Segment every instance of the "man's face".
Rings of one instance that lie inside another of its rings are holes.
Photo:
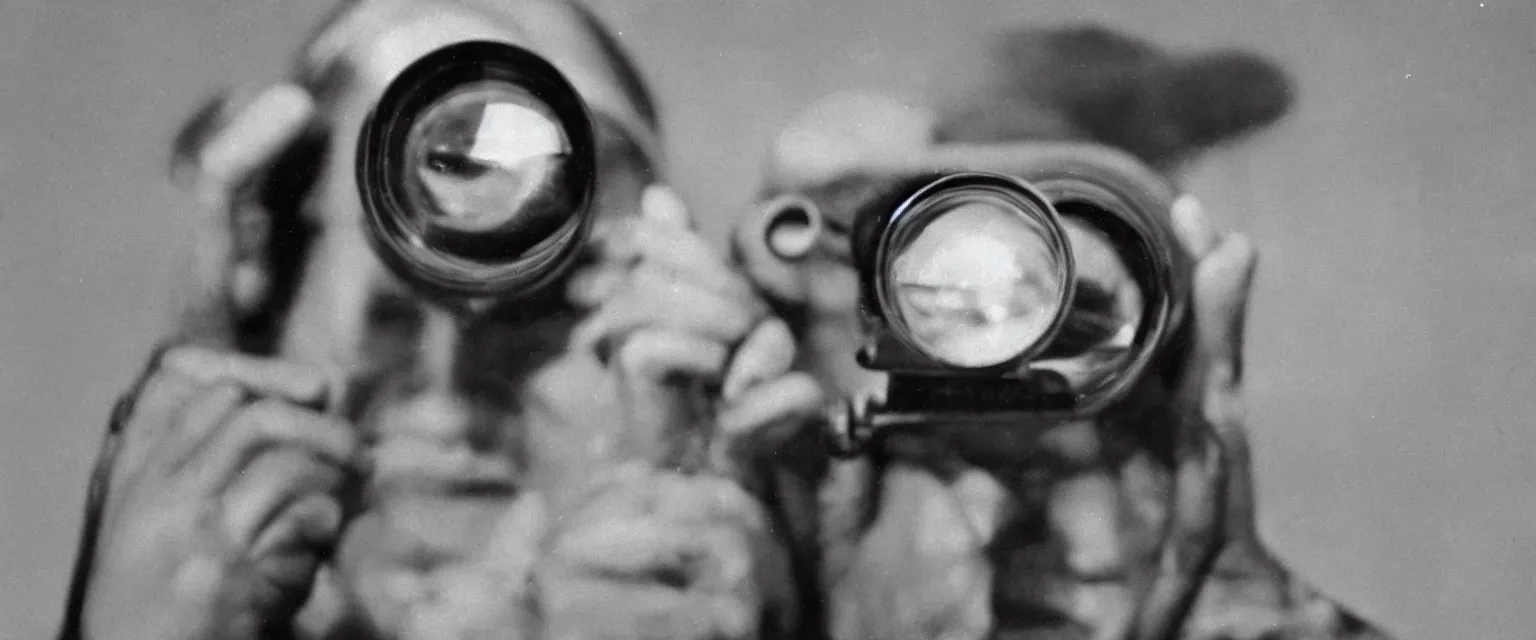
[[[469,320],[428,302],[391,274],[375,255],[365,235],[363,211],[354,176],[354,151],[365,116],[394,76],[417,58],[447,44],[472,39],[525,42],[524,29],[539,28],[491,5],[433,0],[406,2],[384,1],[363,4],[334,29],[349,35],[324,42],[353,66],[346,88],[321,103],[333,144],[306,211],[318,230],[280,346],[284,356],[322,363],[345,374],[349,416],[373,446],[374,469],[363,492],[360,516],[350,525],[338,555],[341,572],[368,619],[382,630],[395,629],[417,593],[418,575],[448,563],[472,559],[484,546],[496,520],[519,495],[560,485],[560,474],[579,471],[578,457],[600,455],[617,435],[598,429],[617,424],[615,399],[601,383],[607,373],[592,355],[565,349],[572,328],[584,314],[565,304],[564,283],[557,284],[547,303],[502,306]],[[638,210],[641,191],[651,182],[649,165],[616,128],[599,119],[595,237],[609,232],[622,218]],[[531,456],[528,449],[555,452]]]
[[[991,567],[992,619],[1003,636],[1085,637],[1089,630],[1122,623],[1129,612],[1124,605],[1130,566],[1143,560],[1158,529],[1163,486],[1152,480],[1153,461],[1139,443],[1144,434],[1169,425],[1159,407],[1128,411],[1123,408],[1092,418],[1012,425],[932,424],[885,442],[876,458],[885,462],[874,520],[858,542],[867,577],[860,590],[885,581],[905,581],[924,571],[921,558],[944,543],[973,549],[978,561]],[[804,311],[802,365],[814,372],[833,394],[883,396],[887,376],[864,368],[855,359],[867,333],[859,302],[859,274],[852,265],[828,253],[814,252],[795,265],[797,302]],[[1084,220],[1065,213],[1061,219],[1075,262],[1080,324],[1058,335],[1057,342],[1080,345],[1065,351],[1084,355],[1064,359],[1079,366],[1060,371],[1081,380],[1113,361],[1116,346],[1130,345],[1147,296],[1109,236]],[[859,228],[847,211],[822,211],[830,228]],[[938,503],[952,504],[965,518],[935,517]],[[831,204],[843,200],[812,185],[815,200]],[[938,481],[934,483],[903,481],[914,471]],[[916,590],[905,582],[890,589]],[[968,597],[956,592],[941,597]],[[919,603],[927,596],[911,595]]]

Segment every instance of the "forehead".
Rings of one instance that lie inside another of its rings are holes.
[[[523,47],[548,60],[575,87],[595,114],[612,122],[643,150],[652,164],[659,161],[659,147],[649,115],[651,105],[643,87],[630,87],[637,81],[629,76],[628,61],[623,52],[612,50],[606,33],[594,17],[564,0],[364,0],[350,5],[331,21],[303,52],[302,66],[312,75],[334,74],[334,67],[344,66],[351,91],[361,91],[363,100],[375,100],[392,79],[418,58],[444,46],[470,40],[493,40]]]

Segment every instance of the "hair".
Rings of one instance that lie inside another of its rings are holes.
[[[993,46],[996,73],[989,78],[986,87],[962,107],[944,114],[935,130],[937,142],[993,142],[1030,139],[1091,140],[1120,148],[1163,170],[1206,149],[1267,127],[1285,115],[1293,104],[1294,86],[1288,74],[1275,62],[1251,51],[1219,50],[1179,55],[1171,54],[1145,41],[1099,25],[1073,25],[1059,28],[1025,28],[1005,31]]]
[[[302,42],[295,57],[290,77],[317,97],[318,101],[345,89],[356,73],[349,60],[338,51],[317,51],[319,45],[355,10],[370,0],[340,0],[337,4],[316,24]],[[584,32],[593,38],[603,62],[613,71],[623,95],[635,108],[644,125],[654,131],[660,131],[661,120],[656,101],[632,54],[588,5],[577,0],[560,0],[573,11]],[[491,4],[515,0],[485,0]]]

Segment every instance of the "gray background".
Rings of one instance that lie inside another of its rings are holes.
[[[1536,448],[1532,318],[1536,313],[1536,220],[1530,212],[1536,185],[1536,14],[1529,0],[1178,1],[1100,0],[965,1],[887,0],[750,2],[609,0],[599,7],[641,58],[664,100],[678,180],[714,235],[746,198],[769,136],[796,107],[834,88],[877,87],[908,94],[922,89],[920,69],[1000,21],[1101,19],[1177,46],[1246,45],[1279,57],[1301,81],[1295,116],[1250,145],[1212,155],[1193,181],[1222,225],[1249,231],[1263,251],[1251,341],[1251,404],[1264,532],[1302,574],[1409,638],[1520,638],[1536,627]],[[217,84],[277,77],[287,53],[327,2],[4,0],[0,23],[0,300],[0,434],[0,638],[43,637],[56,619],[80,513],[84,478],[112,399],[134,373],[158,328],[173,251],[187,238],[175,225],[184,205],[162,180],[167,136],[187,110]]]

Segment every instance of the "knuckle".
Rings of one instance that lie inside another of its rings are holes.
[[[291,407],[284,402],[273,398],[263,397],[247,405],[235,418],[232,426],[243,431],[248,437],[263,440],[280,438],[284,434],[292,431],[290,420],[294,417]]]
[[[657,354],[664,347],[661,343],[664,339],[658,333],[643,331],[631,335],[623,344],[616,355],[616,359],[622,371],[630,375],[641,375],[650,373],[657,360]]]

